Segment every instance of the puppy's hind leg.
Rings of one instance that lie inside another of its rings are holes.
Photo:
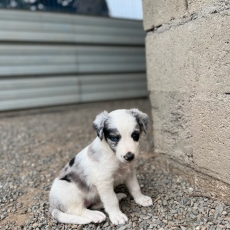
[[[84,203],[78,203],[77,205],[73,205],[73,206],[69,208],[68,213],[71,213],[72,215],[79,216],[84,219],[90,220],[88,221],[90,222],[99,223],[103,222],[106,218],[105,214],[99,211],[94,211],[90,210],[85,207]]]
[[[82,213],[82,215],[83,217],[91,220],[95,223],[99,223],[103,222],[106,218],[106,216],[103,212],[92,210],[87,209],[85,208]]]
[[[57,220],[62,223],[71,224],[87,224],[92,222],[91,220],[80,216],[64,213],[57,209],[54,209],[51,214],[52,214],[53,217]]]
[[[119,201],[127,197],[127,195],[123,193],[117,193],[116,195]]]
[[[104,208],[104,206],[102,202],[101,201],[91,206],[90,209],[95,210],[99,210]],[[122,200],[122,199],[127,197],[127,195],[123,193],[117,193],[116,195],[119,201]]]

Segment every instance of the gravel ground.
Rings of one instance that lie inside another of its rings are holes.
[[[151,114],[149,100],[131,100],[112,102],[95,103],[70,107],[54,112],[40,110],[44,113],[37,114],[0,118],[0,125],[0,229],[33,229],[37,230],[66,229],[117,229],[121,230],[130,229],[140,230],[149,229],[180,229],[213,230],[230,229],[230,207],[226,202],[216,199],[214,194],[205,194],[201,191],[194,191],[192,187],[179,176],[168,173],[158,166],[154,160],[151,124],[147,135],[141,139],[141,156],[137,162],[138,178],[143,192],[154,200],[154,205],[150,207],[141,207],[135,204],[134,200],[129,196],[120,203],[121,210],[129,217],[129,222],[123,226],[113,226],[109,220],[100,224],[76,225],[59,224],[51,217],[48,211],[49,207],[48,196],[52,182],[62,168],[73,156],[87,145],[96,137],[92,127],[92,121],[98,113],[104,110],[109,111],[120,108],[131,108],[136,107],[149,114]],[[124,186],[120,186],[115,190],[129,194]]]

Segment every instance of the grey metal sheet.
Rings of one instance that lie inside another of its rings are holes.
[[[117,54],[113,55],[98,55],[94,53],[93,55],[72,55],[74,54],[66,55],[67,54],[51,55],[47,54],[41,55],[19,55],[15,54],[14,56],[10,55],[1,55],[0,53],[0,66],[25,65],[42,65],[47,64],[45,65],[56,64],[72,64],[83,63],[81,64],[87,63],[91,64],[92,63],[96,64],[101,63],[145,63],[145,57],[142,55],[132,55],[128,53],[125,53],[122,55]]]
[[[129,47],[111,46],[103,46],[99,45],[93,46],[89,44],[87,45],[67,45],[69,46],[63,45],[36,45],[38,44],[28,45],[30,44],[18,45],[9,43],[7,44],[0,44],[0,54],[3,55],[26,55],[24,54],[31,55],[39,55],[37,54],[43,55],[47,55],[47,54],[51,55],[60,54],[67,55],[71,54],[76,55],[74,54],[83,55],[94,55],[92,54],[101,55],[110,55],[108,54],[114,55],[116,54],[123,55],[127,53],[131,55],[140,55],[144,56],[145,52],[144,47],[139,47],[133,46]]]
[[[115,19],[113,18],[86,16],[80,15],[72,15],[59,13],[51,14],[53,13],[39,12],[24,12],[18,11],[0,10],[0,20],[4,20],[4,19],[16,21],[33,21],[37,22],[38,21],[48,23],[50,22],[55,23],[66,23],[70,24],[73,23],[79,25],[92,25],[96,26],[98,25],[110,27],[121,27],[121,23],[123,28],[132,28],[134,29],[143,31],[143,28],[142,21],[130,20]]]
[[[0,90],[3,91],[3,90],[24,89],[39,88],[56,87],[78,85],[83,86],[81,87],[96,85],[96,84],[100,85],[120,82],[124,83],[137,82],[137,83],[142,82],[146,82],[146,75],[143,73],[137,74],[134,73],[130,74],[117,74],[95,75],[83,75],[71,76],[65,75],[61,76],[45,77],[39,76],[35,78],[35,77],[30,76],[27,78],[1,79],[0,83]]]
[[[142,22],[137,21],[121,20],[105,18],[35,12],[0,10],[0,111],[15,109],[20,109],[85,102],[103,100],[143,97],[148,95],[146,83],[145,66],[144,33],[142,27]]]
[[[1,20],[0,23],[0,30],[13,31],[34,31],[40,32],[40,31],[52,33],[59,32],[64,33],[68,33],[73,34],[71,33],[92,34],[106,34],[123,36],[126,35],[131,35],[144,38],[145,34],[144,31],[137,30],[136,27],[125,28],[121,27],[106,27],[102,25],[98,25],[96,28],[94,25],[76,25],[73,23],[69,24],[69,23],[44,23],[37,21],[13,21],[6,19],[8,20]]]
[[[4,90],[0,91],[0,96],[1,100],[17,100],[25,98],[39,98],[56,96],[65,95],[71,95],[75,94],[80,96],[80,94],[84,96],[84,95],[101,92],[108,93],[115,93],[118,91],[123,91],[123,94],[127,92],[140,90],[146,89],[146,82],[131,82],[133,83],[127,82],[129,83],[124,84],[124,82],[120,82],[111,84],[107,83],[108,84],[89,85],[82,86],[76,85],[69,86],[53,87],[48,87],[38,88],[40,87],[32,88],[14,89],[8,90]]]
[[[66,74],[73,73],[78,73],[78,66],[75,64],[59,64],[55,65],[45,65],[35,66],[29,65],[31,66],[15,66],[17,65],[11,66],[0,66],[0,77],[9,76],[17,76],[36,75],[49,74],[68,73]]]
[[[122,91],[110,92],[99,92],[95,93],[83,94],[81,97],[81,102],[98,101],[102,100],[103,101],[115,99],[121,99],[134,98],[147,97],[148,95],[148,93],[146,89],[139,89],[137,94],[137,90]]]
[[[139,37],[131,35],[125,36],[124,34],[123,36],[108,34],[100,34],[102,35],[94,34],[89,34],[67,33],[60,33],[62,32],[56,33],[41,32],[19,31],[15,31],[1,30],[0,33],[0,41],[9,41],[40,42],[49,42],[72,43],[79,43],[104,44],[135,45],[143,45],[144,43],[144,37]]]
[[[45,42],[80,43],[105,44],[123,44],[144,45],[145,34],[141,22],[136,22],[125,20],[119,20],[106,18],[78,16],[74,15],[55,14],[34,12],[21,12],[0,10],[0,40],[7,41]]]
[[[133,90],[146,89],[147,86],[145,81],[141,82],[126,82],[120,81],[122,82],[117,82],[112,84],[108,83],[107,84],[87,85],[82,85],[81,88],[81,93],[84,94],[95,92],[103,92],[101,91],[108,92],[121,91],[125,90],[126,91]]]
[[[61,105],[74,103],[78,103],[80,102],[80,98],[79,95],[63,95],[61,96],[45,97],[20,99],[18,100],[0,100],[0,110],[2,111],[20,109],[33,108],[40,107],[57,105]]]
[[[145,70],[145,63],[110,63],[105,64],[101,63],[97,64],[59,64],[53,65],[25,66],[15,65],[11,67],[12,66],[0,66],[0,77],[11,76],[25,76],[30,75],[53,74],[70,74],[95,73],[106,73],[111,72],[109,73],[124,72],[136,72],[136,71],[140,72],[144,72]]]
[[[66,75],[68,76],[64,76],[44,77],[36,77],[38,78],[31,77],[27,78],[1,79],[0,84],[0,91],[7,91],[14,90],[23,89],[44,88],[65,86],[69,86],[78,85],[81,77],[71,76]]]
[[[66,86],[56,87],[34,88],[20,89],[4,90],[0,91],[0,96],[1,100],[5,100],[16,99],[14,100],[25,98],[34,98],[50,97],[54,96],[79,94],[79,87],[76,85],[72,85],[74,86]]]
[[[96,64],[83,64],[79,63],[79,73],[88,73],[101,72],[99,73],[108,72],[142,72],[140,71],[144,72],[146,68],[145,63],[110,63],[102,64],[104,63]]]
[[[87,85],[103,84],[108,83],[124,82],[129,82],[133,81],[138,82],[142,81],[146,82],[146,75],[145,73],[141,73],[135,74],[137,73],[133,73],[131,74],[115,74],[97,75],[91,75],[81,76],[81,84],[82,86]]]
[[[5,55],[1,55],[0,53],[0,66],[4,66],[21,65],[42,65],[47,64],[45,65],[60,64],[76,64],[77,60],[77,56],[75,55],[58,55],[60,56],[54,55],[29,55]]]
[[[78,63],[116,63],[145,63],[145,56],[143,55],[132,55],[128,53],[126,53],[122,55],[117,54],[113,55],[78,55]]]

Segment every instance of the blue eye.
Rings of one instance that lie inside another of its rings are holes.
[[[118,140],[118,138],[114,136],[110,136],[109,139],[113,142],[117,142]]]

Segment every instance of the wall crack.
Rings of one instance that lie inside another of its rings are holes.
[[[184,16],[174,19],[170,20],[168,23],[163,24],[156,27],[153,26],[151,29],[146,31],[148,36],[148,34],[157,33],[162,33],[171,29],[185,24],[198,19],[207,18],[214,14],[219,13],[229,16],[230,14],[230,3],[226,3],[223,5],[217,5],[207,6],[202,8],[198,11],[189,13],[190,12],[185,13]],[[186,0],[185,1],[188,8],[188,1]]]

